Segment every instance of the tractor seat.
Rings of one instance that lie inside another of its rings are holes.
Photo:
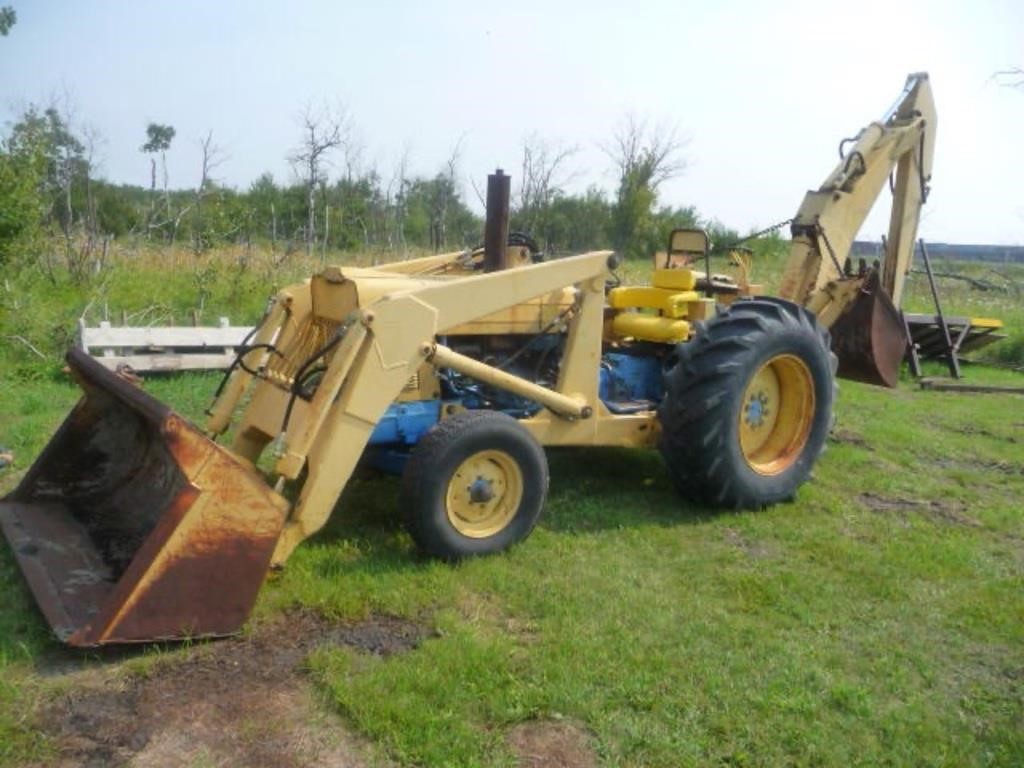
[[[616,312],[611,321],[611,331],[616,337],[663,343],[677,343],[689,339],[691,328],[690,319],[704,317],[705,301],[695,289],[696,277],[691,269],[655,269],[651,286],[623,286],[612,289],[608,295],[609,306]]]

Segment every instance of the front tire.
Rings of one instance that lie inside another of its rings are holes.
[[[678,346],[665,376],[666,393],[658,412],[662,430],[659,446],[675,486],[686,497],[717,506],[735,508],[758,508],[792,498],[800,485],[806,481],[823,448],[831,425],[835,391],[835,356],[830,352],[828,334],[807,309],[779,299],[762,298],[738,301],[699,330],[696,338]]]
[[[542,448],[527,430],[509,415],[491,411],[466,411],[440,422],[422,437],[414,449],[403,474],[400,501],[407,529],[419,548],[429,555],[449,559],[500,552],[527,537],[539,518],[547,493],[549,478],[546,457]]]

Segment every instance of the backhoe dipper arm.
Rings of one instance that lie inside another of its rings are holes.
[[[834,282],[842,278],[843,265],[854,239],[894,168],[896,172],[886,252],[882,265],[882,286],[895,305],[899,304],[905,275],[910,266],[921,208],[926,199],[931,175],[936,129],[936,114],[928,74],[911,74],[899,99],[881,121],[872,123],[862,129],[820,188],[808,192],[792,224],[792,244],[780,291],[782,297],[807,306],[819,313],[821,321],[829,326],[856,297],[856,290],[838,290]]]

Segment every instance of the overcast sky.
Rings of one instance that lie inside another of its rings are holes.
[[[172,186],[192,186],[198,174],[198,138],[209,130],[231,157],[215,173],[223,182],[244,188],[264,170],[291,181],[287,156],[299,139],[297,116],[305,104],[345,104],[352,117],[367,163],[388,176],[405,151],[414,173],[433,174],[462,138],[460,169],[464,195],[475,201],[470,179],[482,187],[487,173],[500,165],[515,176],[524,135],[536,132],[553,144],[578,145],[572,188],[615,185],[601,149],[626,113],[677,129],[688,138],[686,172],[662,188],[662,203],[696,206],[699,212],[745,232],[790,217],[807,189],[819,185],[836,161],[837,143],[886,111],[912,71],[930,72],[940,115],[932,194],[920,232],[927,240],[1024,244],[1024,139],[1024,89],[1003,88],[991,78],[996,71],[1024,66],[1024,0],[805,2],[751,0],[616,2],[451,1],[425,2],[86,1],[1,0],[17,9],[18,23],[0,43],[0,95],[6,123],[28,104],[69,96],[77,122],[99,130],[101,173],[113,181],[148,185],[148,160],[139,152],[148,122],[171,123],[178,131],[168,159]],[[888,211],[875,211],[860,237],[874,240],[884,232]]]

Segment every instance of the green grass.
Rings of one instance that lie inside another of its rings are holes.
[[[382,613],[414,618],[437,631],[416,650],[382,659],[339,647],[320,649],[306,663],[323,701],[400,765],[444,766],[515,765],[504,735],[514,724],[537,718],[570,720],[587,729],[602,765],[797,765],[1018,766],[1024,763],[1024,460],[1024,396],[922,392],[907,379],[893,392],[843,381],[837,410],[838,434],[795,502],[754,513],[718,513],[680,500],[669,486],[656,452],[609,449],[549,451],[553,483],[543,522],[528,542],[500,556],[450,566],[417,557],[395,514],[397,481],[373,476],[352,481],[327,528],[296,551],[284,572],[269,579],[252,620],[256,626],[298,606],[344,620]],[[26,765],[54,755],[38,712],[69,683],[38,671],[54,647],[6,548],[0,548],[0,765]],[[63,377],[8,381],[0,405],[0,442],[15,448],[19,462],[0,476],[0,489],[9,489],[50,436],[78,393]],[[146,389],[192,418],[198,418],[217,379],[213,376],[151,377]],[[1024,385],[1021,374],[971,366],[970,380]],[[949,311],[991,315],[989,303],[950,297]],[[128,664],[94,661],[126,675],[146,673],[148,654]],[[1024,315],[1012,304],[1003,319],[1017,318],[1014,334],[1024,327]],[[159,653],[161,663],[171,663],[186,650]]]

